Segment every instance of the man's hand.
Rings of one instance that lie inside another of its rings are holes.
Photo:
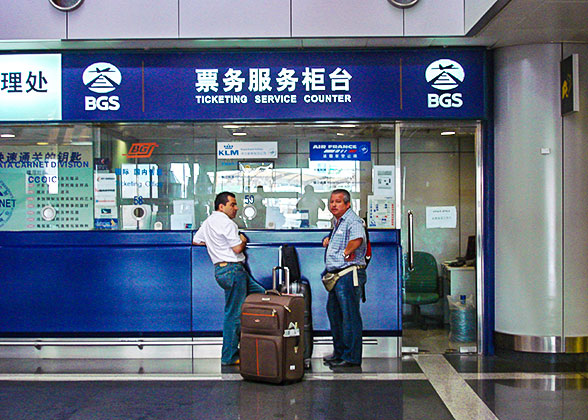
[[[323,240],[322,244],[324,248],[328,247],[329,241],[330,243],[330,239],[329,237],[325,237]]]
[[[241,241],[245,243],[246,245],[248,241],[245,235],[241,233],[239,233],[239,234]]]
[[[349,253],[351,254],[346,254],[344,250],[343,256],[344,254],[344,260],[346,261],[350,261],[354,259],[355,257],[355,253],[353,252]]]

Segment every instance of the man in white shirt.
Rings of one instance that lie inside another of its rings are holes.
[[[244,266],[245,258],[244,252],[248,239],[238,231],[238,226],[233,220],[237,214],[238,208],[235,195],[229,192],[222,192],[215,197],[215,210],[202,224],[192,240],[194,245],[205,245],[212,261],[215,266],[215,278],[218,284],[224,289],[225,297],[223,332],[223,343],[221,361],[221,365],[233,365],[239,363],[238,347],[240,334],[240,323],[241,307],[247,295],[253,293],[264,293],[265,289],[252,278]]]

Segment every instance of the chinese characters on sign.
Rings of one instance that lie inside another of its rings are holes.
[[[49,152],[18,150],[20,151],[0,152],[0,168],[85,168],[89,168],[89,161],[83,161],[81,153],[75,151],[69,152],[65,151],[59,152],[47,151]]]
[[[250,99],[244,92],[258,93],[265,92],[274,92],[274,94],[255,94],[252,99],[255,103],[266,104],[289,103],[294,104],[299,102],[299,96],[294,93],[299,85],[303,88],[305,93],[301,96],[301,100],[306,103],[332,103],[351,102],[350,87],[351,74],[345,69],[338,67],[331,71],[325,68],[314,68],[306,67],[298,76],[295,69],[282,68],[272,80],[271,68],[250,68],[246,78],[242,70],[231,68],[221,73],[218,69],[195,69],[196,76],[195,89],[198,94],[195,97],[197,104],[224,104],[247,103]]]
[[[33,92],[47,92],[47,80],[43,74],[43,70],[39,70],[35,75],[30,69],[27,76],[25,72],[24,76],[22,72],[4,72],[0,73],[0,92],[3,91],[6,93],[22,93],[23,91],[26,93]]]
[[[0,121],[6,121],[57,120],[61,119],[61,54],[25,54],[23,55],[8,55],[0,56]]]
[[[91,161],[92,146],[51,147],[31,146],[3,146],[0,155],[0,178],[3,182],[4,191],[0,191],[0,195],[8,195],[14,199],[14,212],[9,216],[5,211],[0,226],[0,230],[51,230],[55,229],[78,230],[87,230],[93,228],[93,185]]]

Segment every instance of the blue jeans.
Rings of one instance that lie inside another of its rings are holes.
[[[354,287],[353,282],[353,271],[339,278],[335,286],[329,293],[327,303],[327,312],[330,323],[334,347],[334,356],[348,362],[360,364],[362,359],[362,321],[360,311],[361,287]],[[365,269],[361,269],[357,271],[359,284],[365,284],[367,279]]]
[[[253,293],[265,293],[265,289],[252,278],[245,268],[244,264],[236,263],[229,263],[225,266],[215,265],[215,278],[218,284],[224,289],[225,299],[223,330],[223,341],[221,363],[225,365],[235,363],[239,358],[238,348],[240,336],[240,324],[241,307],[247,295]]]

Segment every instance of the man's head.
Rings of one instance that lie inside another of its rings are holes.
[[[351,205],[351,201],[350,194],[347,190],[343,189],[335,189],[331,194],[329,202],[329,209],[332,214],[338,219],[345,214],[345,212],[349,209]]]
[[[216,196],[215,201],[215,210],[219,211],[224,213],[232,219],[236,216],[238,209],[236,198],[234,194],[230,192],[221,192]]]

